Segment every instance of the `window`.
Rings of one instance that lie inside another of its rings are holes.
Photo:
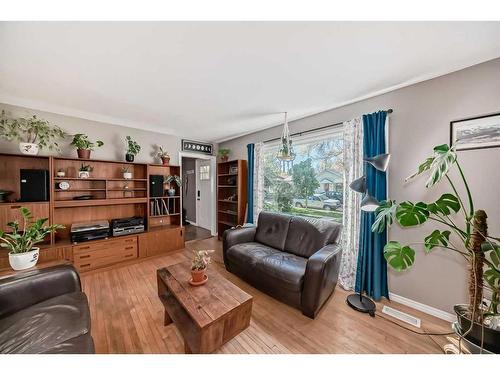
[[[202,165],[204,166],[200,166],[199,171],[200,180],[209,180],[210,178],[210,165]]]
[[[342,127],[337,127],[321,133],[316,132],[300,137],[292,137],[293,145],[296,156],[288,176],[283,174],[279,160],[276,159],[277,143],[265,144],[263,150],[264,201],[263,208],[270,211],[281,212],[302,216],[321,218],[334,221],[342,222],[343,194],[344,183],[343,178],[343,148]]]

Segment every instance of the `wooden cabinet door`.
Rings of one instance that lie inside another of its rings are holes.
[[[157,230],[142,234],[139,238],[139,257],[147,257],[164,253],[184,248],[184,228],[179,227],[171,229]]]
[[[0,229],[6,231],[7,229],[7,223],[13,221],[18,221],[21,227],[23,221],[22,216],[19,210],[21,207],[25,207],[29,209],[33,215],[33,219],[45,218],[49,218],[49,203],[27,203],[21,202],[19,203],[6,204],[4,203],[0,204]]]

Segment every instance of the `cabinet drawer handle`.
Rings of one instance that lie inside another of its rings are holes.
[[[127,250],[132,249],[135,247],[131,246],[129,246],[125,248]]]
[[[123,256],[126,258],[134,256],[134,254],[129,254],[127,255]]]
[[[90,264],[84,264],[79,266],[82,268],[85,267],[90,267]]]
[[[128,239],[126,240],[124,241],[126,242],[133,242],[133,239]]]
[[[12,206],[9,208],[14,209],[18,209],[22,207],[19,205],[14,205],[16,206]]]
[[[81,250],[86,249],[90,249],[90,246],[86,246],[78,248]]]
[[[81,259],[90,258],[90,255],[83,255],[79,257]]]

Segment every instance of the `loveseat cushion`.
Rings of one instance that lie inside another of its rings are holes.
[[[281,251],[285,249],[285,244],[290,222],[292,216],[262,211],[259,215],[255,241],[266,245]]]
[[[85,294],[80,292],[74,292],[52,298],[19,311],[0,320],[0,353],[28,353],[33,354],[47,352],[70,340],[90,333],[90,315]]]
[[[337,242],[341,231],[342,226],[338,223],[320,219],[296,217],[292,217],[289,225],[288,234],[285,243],[284,250],[290,253],[307,258],[328,244],[332,244]]]
[[[227,256],[230,261],[244,267],[253,268],[256,264],[258,260],[266,256],[279,252],[279,251],[275,249],[257,242],[248,242],[234,245],[227,250]]]
[[[275,252],[273,253],[258,259],[255,266],[255,272],[257,276],[264,274],[265,275],[273,280],[272,283],[275,289],[285,289],[296,292],[300,292],[301,290],[307,262],[307,259],[285,252]]]

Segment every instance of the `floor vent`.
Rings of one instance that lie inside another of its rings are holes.
[[[421,326],[421,320],[413,316],[397,310],[393,308],[387,306],[383,306],[382,312],[397,319],[416,327],[420,328]]]

